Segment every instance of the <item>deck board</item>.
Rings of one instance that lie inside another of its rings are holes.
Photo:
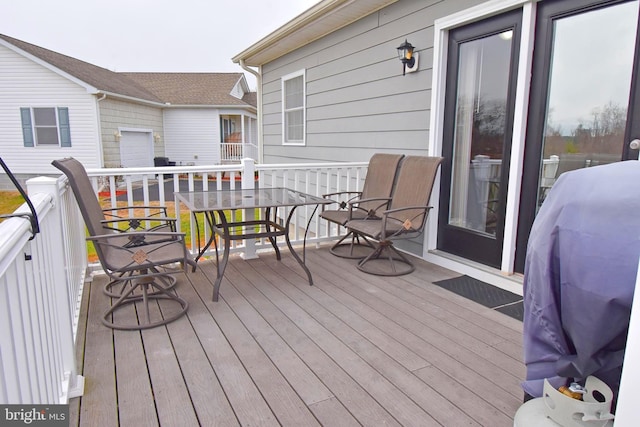
[[[99,318],[110,302],[102,292],[105,276],[97,276],[88,288],[83,311],[87,331],[78,334],[85,338],[78,365],[86,379],[85,396],[72,402],[71,425],[101,425],[142,426],[167,425],[230,425],[343,426],[359,425],[482,426],[512,426],[514,414],[521,402],[524,367],[521,361],[522,323],[433,285],[434,281],[456,276],[450,271],[419,260],[413,275],[389,278],[368,275],[355,269],[355,261],[337,258],[329,254],[326,246],[307,250],[307,263],[314,277],[314,287],[307,283],[305,273],[285,249],[279,263],[273,253],[260,254],[260,259],[246,260],[232,256],[216,302],[211,301],[215,265],[210,261],[201,262],[197,272],[178,275],[177,293],[189,302],[188,314],[167,325],[143,331],[114,331],[102,325]],[[116,320],[135,315],[134,306],[116,314]],[[164,302],[159,306],[166,314],[173,309]]]

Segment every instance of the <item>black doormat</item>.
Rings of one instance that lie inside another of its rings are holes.
[[[522,321],[523,317],[523,300],[521,296],[465,275],[454,278],[434,282],[434,284],[478,303],[514,318]]]

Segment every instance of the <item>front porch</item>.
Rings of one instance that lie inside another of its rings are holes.
[[[412,275],[390,278],[371,276],[356,270],[354,261],[331,256],[325,243],[307,250],[307,262],[314,276],[314,286],[309,286],[297,262],[285,251],[280,263],[270,251],[248,262],[236,255],[232,256],[222,284],[219,303],[211,301],[215,265],[210,261],[201,262],[197,272],[180,275],[177,292],[190,303],[187,315],[166,326],[143,331],[113,331],[100,324],[100,317],[110,303],[101,290],[106,278],[98,275],[85,288],[78,332],[77,352],[78,372],[86,378],[83,397],[71,399],[71,425],[93,426],[202,425],[325,425],[329,426],[378,425],[510,426],[523,397],[519,384],[524,375],[521,322],[440,288],[432,282],[460,275],[416,258],[417,269]],[[135,316],[132,306],[131,312],[117,315]]]

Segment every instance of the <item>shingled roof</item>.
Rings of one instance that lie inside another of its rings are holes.
[[[232,89],[242,77],[242,73],[135,73],[115,72],[5,35],[0,34],[1,39],[87,84],[99,91],[138,99],[155,103],[181,105],[256,106],[255,96],[246,96],[241,100],[231,95]]]
[[[256,102],[252,104],[231,95],[232,90],[242,77],[242,73],[120,73],[146,88],[156,96],[166,102],[176,105],[204,105],[237,106],[248,105],[256,106]]]

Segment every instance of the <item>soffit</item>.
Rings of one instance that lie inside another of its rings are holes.
[[[234,57],[232,61],[238,64],[242,59],[247,66],[260,66],[312,42],[397,1],[398,0],[324,0],[314,6]]]

